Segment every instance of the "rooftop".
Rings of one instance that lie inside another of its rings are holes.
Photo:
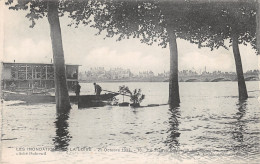
[[[53,65],[53,63],[23,63],[9,62],[2,62],[3,64],[14,65]],[[82,65],[72,64],[66,64],[65,65],[76,66],[80,66]]]

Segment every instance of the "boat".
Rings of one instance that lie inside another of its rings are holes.
[[[9,91],[3,91],[3,99],[6,101],[23,101],[27,103],[42,103],[55,102],[55,96],[51,96],[51,95],[47,93],[41,94],[35,93],[37,94],[27,92],[23,92]]]
[[[55,96],[48,93],[44,93],[40,94],[38,93],[34,93],[30,94],[22,92],[7,91],[3,91],[3,97],[5,101],[17,101],[17,100],[26,102],[27,103],[55,103]],[[92,105],[100,103],[104,101],[108,101],[112,99],[114,97],[120,94],[118,93],[105,93],[107,94],[95,95],[80,95],[79,97],[79,101],[76,95],[70,95],[70,102],[73,103],[79,103],[77,104],[81,107],[87,106],[88,104]]]
[[[119,93],[106,93],[108,94],[94,95],[82,95],[79,97],[79,101],[77,101],[77,97],[75,96],[70,96],[71,103],[72,102],[78,102],[78,108],[93,107],[97,107],[104,106],[110,104],[110,103],[115,96],[119,95]]]

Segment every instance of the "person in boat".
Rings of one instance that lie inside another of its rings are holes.
[[[100,95],[100,94],[102,90],[102,89],[98,84],[94,83],[93,82],[95,89],[95,93],[96,95]]]
[[[75,87],[75,92],[77,97],[79,98],[80,94],[80,92],[81,86],[80,86],[78,81],[77,80]]]

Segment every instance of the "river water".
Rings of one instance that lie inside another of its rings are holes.
[[[1,163],[173,163],[258,163],[260,159],[260,137],[259,82],[246,82],[249,96],[248,101],[238,102],[237,82],[208,82],[180,83],[181,104],[179,108],[171,109],[166,105],[151,107],[138,108],[111,106],[78,109],[75,104],[68,115],[57,115],[54,104],[43,104],[29,105],[16,102],[2,102],[1,107],[1,128],[2,137],[1,148]],[[118,91],[119,85],[125,85],[132,89],[141,88],[146,97],[140,105],[157,104],[163,104],[167,102],[168,96],[168,83],[151,83],[141,82],[139,83],[100,83],[103,89]],[[81,83],[82,94],[93,94],[94,90],[92,83]],[[122,96],[117,96],[120,102],[124,100]],[[125,102],[129,100],[124,97]]]

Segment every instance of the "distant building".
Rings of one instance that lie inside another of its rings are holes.
[[[38,88],[54,88],[54,68],[53,64],[33,63],[14,63],[2,62],[1,65],[1,71],[2,77],[1,75],[2,86],[4,89],[8,89],[11,84],[14,83],[17,89],[18,88],[23,88],[25,89],[37,87]],[[71,89],[74,84],[78,79],[78,69],[79,65],[68,65],[67,63],[66,68],[66,72],[68,88]]]
[[[145,71],[143,72],[139,72],[139,77],[142,78],[149,78],[154,77],[154,73],[151,71]]]
[[[91,69],[85,72],[85,76],[82,75],[83,80],[84,79],[99,80],[104,80],[108,79],[113,80],[129,78],[133,76],[130,70],[130,69],[115,68],[111,68],[111,69],[107,71],[103,68],[105,67],[99,67],[95,68],[89,68]]]
[[[85,73],[86,77],[84,78],[99,79],[104,79],[105,77],[106,72],[104,68],[105,67],[96,67],[94,68],[90,68],[90,70],[86,72]]]
[[[114,68],[113,68],[109,70],[108,73],[109,74],[111,79],[119,79],[130,78],[132,75],[131,71],[130,70],[130,69]]]

